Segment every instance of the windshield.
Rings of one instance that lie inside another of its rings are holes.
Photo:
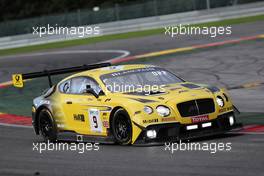
[[[142,68],[129,70],[125,70],[108,74],[103,75],[100,77],[102,81],[110,92],[127,92],[144,91],[153,92],[153,88],[154,89],[156,89],[154,91],[160,91],[161,88],[167,85],[176,83],[183,82],[183,80],[166,70],[161,68],[154,67],[150,67],[146,68]],[[148,90],[145,89],[147,88]]]

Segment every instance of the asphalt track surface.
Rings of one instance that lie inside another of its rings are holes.
[[[263,135],[251,135],[233,136],[231,135],[212,140],[198,141],[201,143],[205,142],[209,143],[232,143],[232,147],[231,151],[219,151],[212,155],[209,151],[175,151],[173,152],[166,150],[164,146],[141,147],[108,145],[99,145],[99,151],[85,151],[82,155],[75,151],[43,151],[41,154],[33,148],[32,142],[40,141],[35,137],[30,129],[18,128],[15,130],[11,127],[0,127],[1,149],[1,164],[0,175],[33,175],[40,172],[40,175],[69,175],[73,176],[82,175],[94,175],[98,176],[113,175],[117,176],[132,175],[188,175],[203,175],[207,176],[218,175],[261,175],[263,172],[263,150],[264,144]]]
[[[81,155],[75,151],[46,151],[41,154],[37,151],[33,151],[33,142],[38,142],[41,140],[35,136],[31,128],[22,128],[8,127],[0,126],[0,175],[98,175],[209,175],[259,175],[263,174],[264,155],[263,150],[264,145],[263,134],[226,135],[218,138],[212,138],[197,142],[201,142],[213,143],[217,142],[232,143],[232,147],[231,151],[219,151],[213,155],[208,151],[175,151],[173,154],[169,151],[165,151],[165,146],[139,147],[132,146],[126,147],[114,145],[100,145],[99,151],[87,151]],[[224,47],[171,57],[165,62],[161,62],[156,60],[151,61],[147,60],[150,63],[164,66],[171,69],[186,79],[193,81],[229,86],[239,85],[252,81],[263,80],[263,41],[257,41],[237,45]],[[214,38],[199,36],[181,36],[177,39],[173,39],[163,35],[107,42],[84,46],[73,47],[59,50],[59,51],[87,50],[124,50],[129,51],[131,55],[142,54],[148,52],[193,45],[202,44],[229,39],[234,39],[245,36],[251,36],[263,33],[264,26],[264,22],[256,22],[249,24],[244,24],[233,26],[233,34],[229,36]],[[85,53],[73,54],[63,54],[34,56],[30,55],[24,56],[16,56],[0,57],[0,82],[10,80],[11,73],[20,72],[37,71],[45,69],[86,64],[105,60],[120,56],[120,53],[83,54]],[[252,89],[234,90],[231,93],[234,100],[243,111],[264,111],[260,104],[263,100],[263,86]],[[226,60],[222,59],[226,56]]]

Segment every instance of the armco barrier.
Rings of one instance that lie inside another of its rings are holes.
[[[97,24],[91,26],[99,26],[101,30],[101,35],[105,35],[123,33],[134,31],[140,31],[150,29],[161,28],[168,25],[185,24],[192,24],[223,20],[228,19],[264,14],[264,2],[255,3],[226,7],[207,10],[195,11],[173,14],[160,16],[141,18],[129,20],[119,21]],[[36,35],[30,34],[24,34],[26,35],[21,35],[5,37],[0,38],[0,49],[16,48],[19,47],[35,45],[61,41],[77,39],[81,39],[77,36],[61,35],[46,35],[40,38]]]

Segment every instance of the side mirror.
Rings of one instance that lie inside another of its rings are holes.
[[[97,99],[99,96],[94,90],[95,89],[92,89],[90,85],[86,85],[86,93],[94,95]]]

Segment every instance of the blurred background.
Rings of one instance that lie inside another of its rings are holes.
[[[43,1],[39,0],[29,0],[25,1],[21,0],[0,0],[0,36],[5,36],[21,34],[32,33],[32,26],[45,26],[46,24],[62,26],[75,26],[88,25],[108,22],[146,17],[157,16],[183,12],[216,8],[257,2],[263,0],[112,0],[108,1],[100,0],[92,0],[88,1],[84,0],[47,0]]]

